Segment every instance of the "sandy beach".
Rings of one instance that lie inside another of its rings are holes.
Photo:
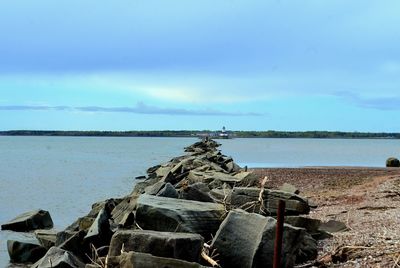
[[[400,267],[400,231],[398,227],[400,223],[400,168],[335,167],[308,167],[306,168],[258,168],[252,170],[262,178],[267,175],[269,179],[267,185],[272,188],[277,188],[284,183],[289,183],[297,187],[302,195],[307,197],[318,206],[310,213],[309,217],[325,221],[336,220],[343,222],[347,225],[348,231],[337,233],[332,238],[321,241],[319,245],[319,257],[317,261],[300,267]]]

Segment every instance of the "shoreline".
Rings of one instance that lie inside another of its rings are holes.
[[[341,260],[332,267],[392,267],[400,255],[400,232],[398,228],[400,213],[400,168],[348,167],[324,167],[284,168],[263,168],[249,169],[262,178],[268,175],[267,187],[278,188],[284,183],[292,184],[300,190],[300,194],[306,197],[318,206],[307,217],[324,221],[334,220],[345,223],[349,230],[333,234],[333,238],[320,241],[318,245],[319,251],[317,260],[323,263],[332,262],[334,257]],[[315,267],[324,267],[316,264]]]

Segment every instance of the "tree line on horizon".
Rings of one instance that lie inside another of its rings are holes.
[[[220,133],[219,131],[201,130],[203,131],[191,130],[182,130],[140,131],[59,131],[37,130],[11,130],[9,131],[0,131],[0,135],[5,136],[97,136],[120,137],[195,137],[206,134]],[[276,131],[270,130],[268,131],[230,131],[228,132],[231,137],[238,138],[371,138],[400,139],[400,133],[390,133],[382,132],[378,133],[372,132],[353,132],[331,131]]]

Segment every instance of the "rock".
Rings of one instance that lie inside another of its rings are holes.
[[[212,242],[211,246],[213,251],[215,249],[222,267],[241,267],[245,268],[272,267],[276,226],[276,220],[270,217],[266,217],[253,213],[248,213],[242,210],[231,210],[228,215],[221,225]],[[306,255],[315,257],[317,253],[316,242],[308,235],[304,229],[285,224],[284,226],[283,249],[283,260],[282,267],[293,267],[298,256],[303,261]],[[300,250],[300,246],[308,245],[306,254]]]
[[[185,200],[160,197],[144,194],[139,197],[137,203],[136,220],[139,226],[144,229],[149,230],[163,231],[182,232],[197,233],[202,235],[207,238],[216,231],[223,218],[225,211],[223,205],[213,203],[201,202]]]
[[[144,175],[140,176],[136,176],[135,179],[136,180],[145,180],[146,178],[146,176],[142,176]]]
[[[120,256],[116,257],[111,257],[108,259],[109,267],[116,267],[129,268],[133,267],[144,268],[202,268],[205,267],[197,263],[192,262],[188,262],[183,260],[168,258],[154,256],[150,254],[145,253],[133,252],[123,252]]]
[[[65,250],[55,247],[51,247],[48,251],[45,256],[34,265],[34,267],[41,268],[84,268],[85,264],[79,260],[76,256],[69,252]]]
[[[211,244],[212,250],[216,250],[216,253],[219,254],[218,258],[222,267],[238,267],[249,268],[253,267],[253,261],[261,240],[263,232],[267,222],[263,216],[256,214],[251,214],[237,210],[229,211],[228,215],[220,226]]]
[[[57,247],[63,243],[71,237],[75,235],[75,234],[79,232],[77,231],[66,230],[68,229],[65,230],[57,233],[56,236],[55,246],[57,246]]]
[[[108,245],[110,241],[112,236],[112,232],[110,228],[109,220],[111,216],[109,211],[105,210],[107,209],[102,209],[98,214],[95,220],[90,228],[87,233],[87,234],[84,239],[86,243],[90,243],[97,247]]]
[[[392,157],[391,157],[387,159],[386,162],[386,167],[400,167],[400,163],[399,159]]]
[[[83,231],[78,231],[80,232],[77,232],[62,243],[58,246],[59,248],[67,251],[72,253],[81,258],[85,258],[85,253],[90,252],[90,248],[89,244],[84,242],[84,238],[87,232]]]
[[[119,224],[120,227],[125,228],[129,228],[133,226],[135,222],[135,216],[133,212],[128,212],[130,213],[126,213],[122,219]]]
[[[227,188],[223,188],[221,189],[213,189],[209,192],[209,196],[215,201],[213,202],[228,204],[230,204],[231,200],[232,189]]]
[[[346,231],[348,230],[348,227],[343,223],[339,221],[331,220],[327,221],[329,222],[324,222],[320,224],[319,230],[325,231],[331,233]]]
[[[112,210],[111,215],[111,216],[115,223],[122,225],[126,224],[123,221],[131,214],[136,210],[136,203],[139,196],[138,194],[133,194],[126,197]]]
[[[175,188],[171,183],[166,183],[164,187],[157,193],[157,196],[173,198],[178,198],[178,193]]]
[[[161,232],[146,230],[122,230],[116,232],[113,236],[110,244],[110,248],[108,254],[110,256],[116,256],[120,255],[122,249],[127,252],[132,251],[144,253],[149,253],[155,256],[185,260],[191,262],[197,262],[200,260],[200,256],[204,241],[200,235],[196,234],[171,232]]]
[[[231,185],[235,185],[241,182],[242,178],[236,177],[233,176],[225,173],[220,172],[208,171],[204,173],[205,179],[204,177],[204,182],[209,183],[215,180],[219,180],[223,182],[223,183],[227,183]]]
[[[8,240],[7,245],[8,253],[10,257],[10,261],[14,263],[33,263],[37,261],[45,255],[47,250],[43,247],[39,245],[28,243],[21,242],[12,240]]]
[[[102,209],[106,209],[108,211],[112,211],[119,203],[123,201],[123,198],[113,198],[98,202],[97,202],[92,205],[92,209],[88,214],[87,216],[89,217],[96,218],[98,214]]]
[[[299,216],[286,216],[285,219],[285,223],[289,224],[296,227],[300,227],[306,229],[309,234],[315,239],[317,240],[321,240],[326,239],[332,237],[332,235],[331,235],[325,231],[321,230],[320,229],[321,221],[317,219],[305,218],[307,217]]]
[[[214,180],[208,184],[208,186],[210,189],[214,189],[221,188],[224,183],[220,180],[218,179],[216,179]]]
[[[292,215],[309,214],[310,208],[308,204],[308,200],[298,195],[280,191],[264,189],[263,196],[262,195],[263,201],[262,207],[258,200],[261,189],[259,188],[234,187],[231,198],[231,203],[232,207],[237,208],[242,208],[251,212],[255,212],[268,215],[276,215],[278,206],[279,200],[282,200],[286,202],[286,209],[285,211],[286,215]]]
[[[214,199],[210,197],[209,193],[210,191],[209,187],[205,183],[199,182],[188,186],[187,187],[182,189],[180,193],[180,198],[182,199],[198,201],[203,202],[214,202]]]
[[[296,194],[298,195],[300,192],[294,185],[288,183],[284,183],[279,189],[280,191]]]
[[[258,176],[251,172],[244,172],[244,171],[234,175],[234,177],[239,179],[239,181],[236,185],[236,186],[251,187],[257,186],[260,185],[260,179]]]
[[[15,218],[9,222],[5,224],[1,225],[1,230],[10,230],[20,232],[25,232],[34,230],[39,229],[48,229],[53,227],[53,222],[50,215],[48,211],[40,210],[34,210],[36,211],[27,212],[20,215]]]
[[[156,183],[145,188],[145,193],[151,195],[157,195],[158,192],[163,188],[164,188],[164,187],[166,183],[162,180],[161,180],[157,182]]]
[[[36,230],[34,233],[36,237],[40,244],[41,245],[45,248],[48,249],[55,245],[57,232],[53,230]]]
[[[310,234],[317,233],[320,227],[321,223],[321,221],[317,219],[313,219],[302,216],[286,216],[285,219],[285,223],[289,224],[296,227],[300,227],[306,229]]]
[[[233,162],[233,161],[229,161],[231,162],[226,163],[226,169],[228,172],[229,173],[238,172],[240,170],[240,166]]]

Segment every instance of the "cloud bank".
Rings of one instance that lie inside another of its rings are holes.
[[[82,106],[78,107],[66,106],[57,106],[35,105],[6,105],[0,106],[0,110],[7,111],[57,111],[80,112],[86,112],[95,113],[99,112],[110,113],[129,113],[138,114],[161,115],[175,115],[184,116],[188,115],[193,116],[261,116],[264,114],[250,112],[246,113],[242,112],[225,112],[213,109],[201,109],[197,110],[174,108],[164,108],[153,106],[147,105],[142,102],[140,102],[135,105],[137,106],[129,107],[112,107],[90,106]]]

